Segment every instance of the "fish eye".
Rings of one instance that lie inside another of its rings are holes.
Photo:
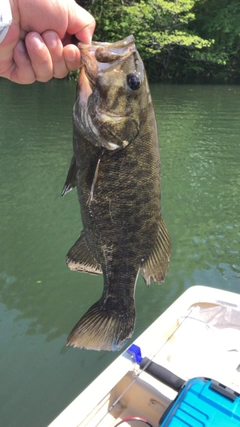
[[[130,89],[135,91],[135,90],[139,89],[140,85],[140,81],[139,77],[135,74],[128,74],[127,77],[127,83]]]

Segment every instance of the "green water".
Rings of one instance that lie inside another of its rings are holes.
[[[72,124],[71,117],[75,93],[75,83],[57,81],[29,86],[17,86],[0,78],[0,233],[1,237],[0,264],[0,413],[1,425],[9,427],[44,427],[62,410],[116,357],[118,353],[103,353],[65,348],[66,337],[76,322],[99,297],[102,289],[102,277],[70,272],[65,264],[65,255],[78,236],[81,228],[77,195],[74,191],[62,199],[60,195],[71,157]],[[169,274],[161,286],[153,285],[148,289],[139,277],[136,295],[137,317],[134,339],[173,302],[185,290],[192,285],[203,284],[240,293],[240,261],[239,257],[240,217],[240,86],[170,85],[153,85],[152,89],[161,142],[163,215],[172,238],[173,252]]]

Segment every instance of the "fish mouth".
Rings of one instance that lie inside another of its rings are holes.
[[[101,63],[108,63],[110,64],[120,59],[125,59],[125,57],[131,55],[132,51],[136,49],[135,44],[135,40],[133,35],[131,35],[126,38],[122,40],[115,42],[111,43],[105,42],[97,42],[93,41],[92,44],[87,45],[83,43],[79,42],[78,47],[81,52],[83,61],[84,63],[85,56],[87,51],[91,55],[95,55],[97,61]]]
[[[105,42],[93,42],[89,45],[84,44],[80,42],[78,43],[78,47],[81,53],[81,59],[84,70],[87,77],[92,90],[96,82],[96,78],[99,74],[104,72],[112,67],[116,67],[120,63],[128,58],[136,49],[134,36],[132,34],[126,38],[120,41],[115,42],[111,43]]]
[[[123,40],[112,43],[102,42],[94,42],[89,45],[78,43],[78,47],[81,54],[82,67],[80,73],[78,83],[78,105],[81,112],[82,122],[87,130],[89,138],[96,146],[103,146],[111,151],[126,147],[138,131],[138,126],[137,121],[129,118],[130,106],[126,104],[125,98],[126,66],[133,55],[133,63],[137,70],[140,63],[134,37],[131,35]],[[120,99],[124,98],[124,102],[119,102],[114,93],[118,91]],[[141,73],[136,71],[136,75]]]

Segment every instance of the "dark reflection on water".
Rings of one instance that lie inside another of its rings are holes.
[[[78,236],[81,229],[77,196],[74,191],[62,199],[60,195],[71,157],[72,149],[71,145],[72,133],[71,115],[75,94],[75,83],[53,81],[51,83],[22,87],[0,79],[0,145],[1,205],[0,228],[1,232],[0,277],[0,373],[2,386],[0,390],[0,414],[2,424],[9,426],[40,426],[47,425],[117,354],[68,349],[64,347],[67,335],[75,323],[91,304],[99,298],[102,288],[102,277],[71,273],[64,264],[65,255]],[[151,286],[148,290],[140,277],[136,292],[137,318],[134,338],[144,330],[178,296],[191,285],[202,284],[239,292],[240,265],[239,256],[240,224],[239,216],[240,208],[239,194],[240,186],[240,86],[208,86],[154,85],[152,89],[161,142],[163,214],[171,235],[173,246],[173,255],[168,276],[161,286]]]

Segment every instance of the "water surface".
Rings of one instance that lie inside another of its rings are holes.
[[[73,191],[62,199],[60,195],[72,154],[72,107],[75,95],[75,83],[63,81],[53,81],[47,84],[36,84],[29,86],[18,86],[0,78],[0,175],[1,179],[0,194],[0,231],[1,235],[0,266],[0,423],[9,427],[45,426],[115,358],[117,354],[64,348],[65,342],[68,334],[81,315],[100,297],[102,289],[102,278],[95,276],[73,273],[65,266],[65,254],[78,237],[81,227],[77,194]],[[240,229],[240,86],[170,85],[152,85],[152,91],[159,129],[162,167],[162,202],[163,214],[172,239],[173,253],[168,276],[162,285],[145,286],[143,280],[139,278],[136,294],[137,318],[134,339],[173,302],[188,287],[199,283],[240,293],[240,268],[239,251]]]

